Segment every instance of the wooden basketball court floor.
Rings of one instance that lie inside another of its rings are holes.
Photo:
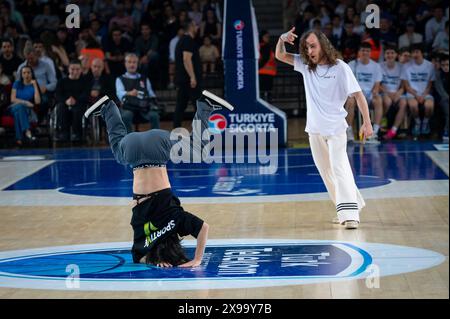
[[[436,266],[422,270],[380,277],[378,287],[368,287],[366,279],[359,279],[278,286],[217,289],[212,288],[165,291],[116,291],[113,286],[109,291],[88,291],[73,289],[63,290],[12,288],[0,284],[0,298],[260,298],[449,298],[449,265],[448,261],[449,239],[448,151],[439,151],[430,143],[412,142],[400,143],[365,149],[364,157],[359,157],[359,146],[348,149],[357,181],[363,183],[365,175],[357,170],[370,167],[370,172],[365,174],[389,179],[391,183],[361,189],[367,205],[361,214],[361,224],[358,230],[347,230],[330,222],[336,210],[324,192],[295,191],[296,185],[302,185],[302,176],[298,175],[288,186],[293,192],[287,195],[270,195],[270,191],[264,195],[248,196],[190,198],[179,193],[184,209],[196,214],[211,225],[209,239],[263,239],[328,240],[390,244],[431,250],[445,256],[445,261]],[[129,197],[124,197],[89,200],[89,196],[74,193],[59,197],[53,193],[47,194],[45,188],[62,189],[65,174],[70,174],[58,162],[72,165],[83,160],[83,156],[69,149],[59,151],[70,155],[60,157],[58,151],[44,150],[0,151],[0,252],[46,247],[113,242],[131,242]],[[100,168],[111,158],[106,147],[103,153],[94,154],[88,163]],[[285,155],[312,164],[308,148]],[[73,181],[89,181],[91,171],[81,170],[84,179]],[[36,185],[50,183],[53,179],[56,187],[40,187]],[[295,163],[285,162],[293,167],[289,174],[295,175]],[[44,158],[21,157],[25,155],[33,156],[44,154]],[[418,173],[410,172],[417,164]],[[172,183],[178,176],[171,173]],[[48,174],[39,173],[50,167]],[[397,179],[390,178],[395,171]]]

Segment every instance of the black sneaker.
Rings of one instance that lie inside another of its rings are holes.
[[[203,90],[202,94],[205,101],[215,110],[219,110],[223,107],[227,108],[228,110],[233,111],[234,107],[229,103],[223,99],[212,93],[206,90]]]
[[[109,101],[109,97],[105,95],[86,110],[84,114],[85,118],[87,118],[92,114],[93,116],[97,116],[100,115],[100,111],[102,106],[108,101]]]

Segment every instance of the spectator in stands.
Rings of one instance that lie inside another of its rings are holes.
[[[379,30],[375,28],[367,28],[362,37],[363,42],[366,42],[370,44],[371,48],[371,52],[370,57],[373,61],[378,62],[383,58],[381,52],[383,51],[383,47],[379,36]]]
[[[312,22],[312,30],[315,30],[317,32],[322,32],[322,27],[320,19],[314,19]]]
[[[109,96],[109,97],[117,102],[115,89],[114,79],[109,75],[105,73],[105,64],[103,60],[99,58],[94,58],[91,64],[90,69],[84,79],[88,87],[89,94],[88,99],[88,105],[92,105],[94,103],[99,99],[105,95]]]
[[[41,31],[48,30],[56,31],[59,27],[60,21],[59,17],[56,15],[52,14],[52,9],[50,5],[51,4],[44,4],[42,7],[42,13],[35,16],[33,20],[32,25],[33,29],[37,34],[41,32]]]
[[[25,24],[28,30],[32,29],[32,22],[36,15],[36,13],[40,11],[40,8],[36,0],[24,0],[26,1],[21,1],[16,5],[17,9],[22,15]]]
[[[164,12],[163,33],[163,37],[169,41],[175,36],[177,31],[180,26],[178,22],[177,16],[174,13],[172,6],[168,5],[167,4],[164,8]]]
[[[392,31],[392,16],[386,13],[381,16],[380,21],[380,30],[379,34],[381,42],[385,45],[389,45],[393,46],[397,45],[398,38],[396,34]]]
[[[133,53],[128,53],[125,58],[125,63],[126,73],[117,78],[115,83],[116,87],[116,93],[117,97],[122,103],[121,115],[128,132],[129,133],[133,131],[133,121],[138,120],[141,118],[150,122],[152,129],[159,129],[159,115],[156,103],[156,96],[152,88],[152,86],[147,76],[137,73],[139,64],[139,59],[137,55]]]
[[[159,8],[153,3],[149,3],[145,12],[143,15],[142,20],[149,24],[151,28],[155,34],[159,34],[163,31],[164,25],[164,16],[161,12],[160,8]]]
[[[8,1],[4,1],[0,3],[0,19],[7,25],[18,25],[23,33],[27,33],[28,29],[24,21],[23,17],[19,11],[13,9]]]
[[[177,32],[177,35],[171,39],[169,46],[169,83],[168,88],[170,89],[174,89],[175,87],[174,81],[175,73],[175,50],[179,40],[184,34],[184,28],[180,27]]]
[[[194,39],[196,38],[199,29],[195,22],[191,21],[185,25],[185,34],[179,41],[176,47],[175,54],[175,84],[178,86],[176,106],[174,117],[174,128],[181,127],[183,116],[189,102],[190,100],[195,106],[195,101],[200,97],[202,90],[202,69],[198,46]]]
[[[142,4],[140,0],[125,0],[124,3],[124,7],[126,14],[127,15],[132,17],[134,27],[140,25],[142,16],[141,11],[142,13]]]
[[[20,147],[23,143],[24,136],[29,141],[34,141],[35,139],[30,129],[30,122],[36,122],[37,118],[33,110],[33,108],[41,103],[37,81],[34,77],[32,68],[28,66],[23,66],[20,71],[20,76],[18,80],[14,82],[11,92],[11,105],[8,109],[14,118],[16,144]]]
[[[134,22],[132,17],[128,15],[125,14],[125,10],[124,5],[120,2],[118,2],[115,7],[115,11],[116,15],[109,21],[109,30],[118,29],[130,36],[133,34],[134,28]]]
[[[159,57],[158,48],[159,50],[159,40],[157,35],[153,33],[149,24],[144,22],[141,26],[141,35],[136,39],[135,46],[135,51],[140,60],[139,62],[140,68],[140,72],[151,79],[154,83],[157,78]]]
[[[401,124],[405,119],[407,104],[401,79],[402,65],[396,61],[398,55],[394,46],[386,46],[384,53],[385,61],[381,63],[381,66],[383,74],[383,79],[381,83],[381,87],[384,113],[386,114],[389,110],[392,107],[396,109],[396,116],[392,126],[383,137],[385,140],[389,140],[393,138],[397,135],[397,131]]]
[[[261,33],[259,47],[260,52],[259,63],[259,83],[260,91],[262,98],[270,102],[273,86],[274,77],[276,76],[277,72],[275,56],[274,51],[270,44],[270,35],[268,31],[263,30]]]
[[[18,67],[17,78],[19,78],[21,73],[21,69],[26,65],[31,66],[35,77],[39,86],[41,101],[39,112],[39,119],[41,123],[45,124],[47,121],[47,117],[50,106],[49,104],[52,96],[56,88],[57,82],[56,75],[51,66],[47,63],[39,59],[36,50],[31,47],[27,47],[24,49],[24,53],[26,60]]]
[[[205,21],[207,18],[207,12],[208,10],[212,10],[219,24],[220,23],[221,25],[222,21],[222,12],[220,6],[220,4],[218,0],[207,0],[205,4],[203,6],[203,20]]]
[[[124,63],[124,58],[126,53],[133,51],[132,45],[127,39],[122,37],[122,31],[119,29],[114,29],[111,31],[111,35],[105,47],[106,57],[112,77],[117,77],[125,72]]]
[[[56,34],[57,38],[57,43],[59,43],[55,46],[61,47],[60,46],[64,48],[70,60],[71,57],[72,58],[76,57],[76,52],[74,42],[72,38],[69,35],[66,28],[65,27],[61,27],[57,30]]]
[[[82,117],[88,104],[88,88],[85,79],[81,77],[81,62],[78,60],[71,60],[68,71],[68,76],[58,81],[58,83],[55,94],[57,104],[56,109],[58,122],[58,126],[61,130],[56,137],[56,141],[65,142],[70,139],[73,142],[80,142],[82,139]],[[72,135],[70,130],[72,127]]]
[[[342,44],[341,48],[344,61],[348,63],[349,61],[353,60],[357,57],[358,47],[359,49],[359,44],[361,40],[360,36],[359,36],[353,32],[353,25],[351,21],[346,21],[344,25],[344,33],[342,39]]]
[[[448,143],[449,141],[448,137],[449,121],[449,57],[448,53],[444,54],[441,54],[440,60],[440,64],[441,68],[436,74],[435,88],[436,90],[439,105],[440,105],[445,115],[445,124],[443,136],[443,142]]]
[[[206,13],[206,20],[202,22],[201,26],[200,27],[200,37],[203,38],[208,35],[211,39],[212,43],[216,45],[220,45],[221,41],[222,33],[222,27],[220,23],[218,22],[213,10],[209,9]]]
[[[67,74],[67,71],[69,64],[70,59],[64,47],[59,42],[57,38],[55,33],[50,31],[45,31],[41,36],[46,48],[49,48],[46,51],[47,56],[54,62],[56,69],[57,78],[61,78],[63,75]]]
[[[337,14],[336,14],[332,16],[332,35],[330,39],[330,40],[335,48],[342,52],[343,48],[343,42],[345,31],[342,24],[341,17]]]
[[[213,44],[212,44],[211,40],[207,35],[203,40],[203,44],[199,49],[200,59],[202,63],[202,65],[203,75],[204,75],[209,72],[211,73],[215,73],[216,69],[216,64],[218,59],[220,55],[217,47]]]
[[[353,32],[360,36],[362,36],[365,31],[365,26],[361,23],[361,19],[359,15],[356,14],[353,18]]]
[[[423,53],[423,48],[421,44],[415,44],[411,46],[412,57],[412,61],[403,67],[401,78],[406,91],[408,106],[415,121],[415,124],[412,131],[414,138],[422,134],[430,134],[429,120],[433,113],[434,109],[434,97],[431,95],[432,83],[435,79],[435,72],[433,64],[424,58]],[[419,105],[424,105],[424,118],[421,120],[419,113]]]
[[[409,63],[411,54],[410,52],[410,48],[409,46],[407,47],[401,47],[399,50],[399,54],[398,59],[400,64],[404,65],[408,63]]]
[[[105,60],[105,54],[99,42],[97,42],[95,38],[91,35],[90,34],[86,40],[86,45],[80,52],[80,58],[82,66],[83,73],[84,75],[88,73],[94,60],[99,59],[103,61]]]
[[[416,33],[415,30],[415,25],[414,21],[410,20],[406,23],[406,29],[405,33],[400,36],[398,40],[398,46],[399,48],[408,47],[416,43],[422,43],[423,41],[423,37],[420,33]]]
[[[3,35],[4,38],[8,38],[11,39],[14,44],[14,51],[17,56],[19,56],[19,58],[24,59],[23,52],[25,42],[31,38],[28,36],[19,34],[16,24],[12,23],[6,25],[6,31]]]
[[[382,71],[380,66],[370,58],[371,54],[371,45],[366,42],[362,42],[359,51],[359,58],[352,61],[348,64],[355,76],[365,96],[369,106],[373,108],[375,112],[373,130],[373,136],[368,139],[367,142],[377,144],[378,143],[378,135],[383,114],[383,108],[382,99],[380,95],[380,89],[382,78]],[[348,112],[347,120],[349,125],[347,132],[348,141],[354,141],[354,135],[352,127],[354,118],[356,101],[352,96],[346,101],[346,108]]]
[[[448,21],[446,21],[445,24],[445,29],[444,31],[440,31],[436,36],[433,42],[432,47],[433,51],[438,52],[448,52],[449,50],[449,30]]]
[[[98,15],[100,20],[103,21],[110,21],[110,20],[113,16],[115,12],[115,8],[116,2],[115,0],[95,0],[94,3],[93,7],[93,11]]]
[[[12,81],[11,81],[10,77],[3,73],[3,65],[0,61],[0,115],[1,117],[3,111],[10,103],[10,94]]]
[[[433,12],[433,18],[429,19],[426,24],[425,27],[425,39],[427,46],[431,46],[435,37],[440,31],[444,31],[445,29],[445,24],[447,20],[448,19],[444,16],[443,9],[440,5],[438,5],[434,7]]]
[[[22,61],[14,52],[14,45],[11,39],[4,38],[1,43],[1,49],[0,62],[3,66],[3,74],[7,75],[10,79],[10,81],[14,81],[14,75]]]
[[[47,55],[46,49],[43,42],[40,38],[38,38],[33,41],[33,48],[35,51],[39,60],[45,62],[52,67],[53,72],[56,74],[56,69],[54,61]]]
[[[303,16],[299,11],[295,20],[295,27],[298,33],[300,34],[309,30],[312,28],[312,22],[314,19],[315,11],[314,13],[314,8],[310,5],[308,5],[305,9],[303,13]],[[297,38],[297,42],[299,41]]]
[[[178,22],[178,26],[183,25],[185,24],[188,19],[188,15],[187,12],[188,11],[182,10],[178,12],[178,17],[177,15]]]
[[[95,38],[96,42],[101,43],[105,42],[104,41],[108,35],[108,28],[106,24],[101,25],[103,24],[97,18],[93,18],[95,19],[90,20],[90,24],[89,29],[91,35]]]
[[[203,15],[200,9],[198,1],[193,1],[191,5],[191,7],[189,11],[188,10],[188,15],[189,19],[193,20],[197,25],[200,25],[202,21],[202,17]]]

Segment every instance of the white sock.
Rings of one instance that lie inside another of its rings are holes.
[[[421,122],[421,120],[418,116],[416,119],[415,117],[415,124],[418,126],[420,126]]]
[[[380,128],[381,127],[377,124],[374,124],[373,127],[373,131],[375,135],[377,134]]]
[[[394,133],[396,133],[398,128],[394,126],[392,126],[391,129]]]
[[[426,125],[428,124],[429,120],[428,118],[424,118],[423,120],[423,124]]]

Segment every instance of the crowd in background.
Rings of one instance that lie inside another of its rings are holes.
[[[430,136],[433,130],[443,137],[444,141],[448,142],[448,65],[449,35],[448,20],[449,10],[447,2],[419,0],[401,1],[390,0],[384,1],[348,0],[333,1],[317,0],[305,1],[285,0],[284,4],[284,24],[286,29],[295,26],[296,32],[300,35],[307,30],[315,30],[323,32],[341,55],[343,60],[350,65],[373,111],[374,136],[369,142],[377,143],[381,140],[389,140],[396,137],[400,127],[404,127],[415,138],[422,136]],[[347,119],[350,126],[348,132],[348,141],[354,141],[354,133],[352,129],[355,112],[355,102],[350,98],[345,105],[349,114]],[[370,28],[366,25],[376,22],[371,18],[372,10],[365,10],[370,4],[377,5],[380,10],[378,27]]]
[[[220,48],[222,41],[222,12],[223,4],[216,0],[146,0],[140,1],[122,0],[85,0],[73,1],[37,0],[9,1],[2,0],[0,4],[0,65],[1,111],[0,135],[7,126],[14,126],[16,133],[16,144],[20,146],[25,142],[36,140],[29,128],[48,126],[51,112],[56,114],[58,132],[54,140],[67,141],[78,141],[82,139],[81,124],[82,114],[87,105],[105,94],[113,96],[119,104],[123,97],[117,85],[117,79],[127,74],[131,66],[127,66],[126,56],[131,53],[135,54],[129,57],[133,64],[136,57],[138,70],[133,70],[149,83],[144,93],[149,92],[149,97],[155,97],[153,89],[175,89],[175,51],[177,43],[186,32],[186,23],[192,21],[198,26],[198,35],[195,39],[199,49],[204,74],[218,72],[217,64],[220,60]],[[70,12],[65,12],[68,3],[78,5],[80,12],[80,28],[66,28],[66,20]],[[22,75],[24,66],[31,66],[31,77],[39,86],[25,82]],[[153,127],[160,127],[153,108],[152,114],[144,114],[144,120],[148,119]],[[29,94],[22,95],[24,90],[30,94],[34,89],[40,97],[39,102]],[[126,125],[132,130],[130,121],[125,113]],[[29,123],[23,124],[28,113]],[[14,94],[23,98],[11,99]],[[22,111],[14,112],[15,107]]]
[[[0,135],[9,128],[15,132],[15,141],[18,146],[35,140],[33,132],[49,124],[51,113],[56,118],[58,133],[53,138],[62,141],[79,141],[83,139],[81,120],[85,107],[106,93],[120,104],[130,91],[134,98],[142,94],[154,102],[148,113],[141,114],[141,120],[150,122],[151,127],[160,127],[155,89],[176,89],[176,49],[179,41],[187,31],[186,24],[193,22],[198,28],[198,34],[195,38],[203,74],[221,72],[220,56],[222,40],[223,0],[87,0],[69,1],[80,8],[81,28],[66,28],[66,2],[53,0],[0,0],[0,118]],[[448,6],[447,2],[414,0],[410,1],[318,0],[304,1],[286,0],[279,4],[284,6],[284,25],[295,26],[297,34],[312,29],[324,32],[346,61],[351,64],[369,102],[374,110],[374,127],[380,139],[394,139],[400,127],[406,127],[413,136],[430,135],[430,129],[438,130],[444,139],[448,138]],[[269,32],[261,32],[260,81],[268,99],[276,72],[276,64],[268,44],[270,40]],[[378,4],[381,9],[379,28],[367,28],[365,23],[368,14],[365,10],[368,4]],[[123,116],[129,130],[133,130],[134,117],[125,111]],[[370,70],[371,78],[367,78],[362,67]],[[352,111],[352,101],[348,101],[346,108]],[[348,132],[351,141],[353,132]],[[135,90],[141,84],[142,90]]]

